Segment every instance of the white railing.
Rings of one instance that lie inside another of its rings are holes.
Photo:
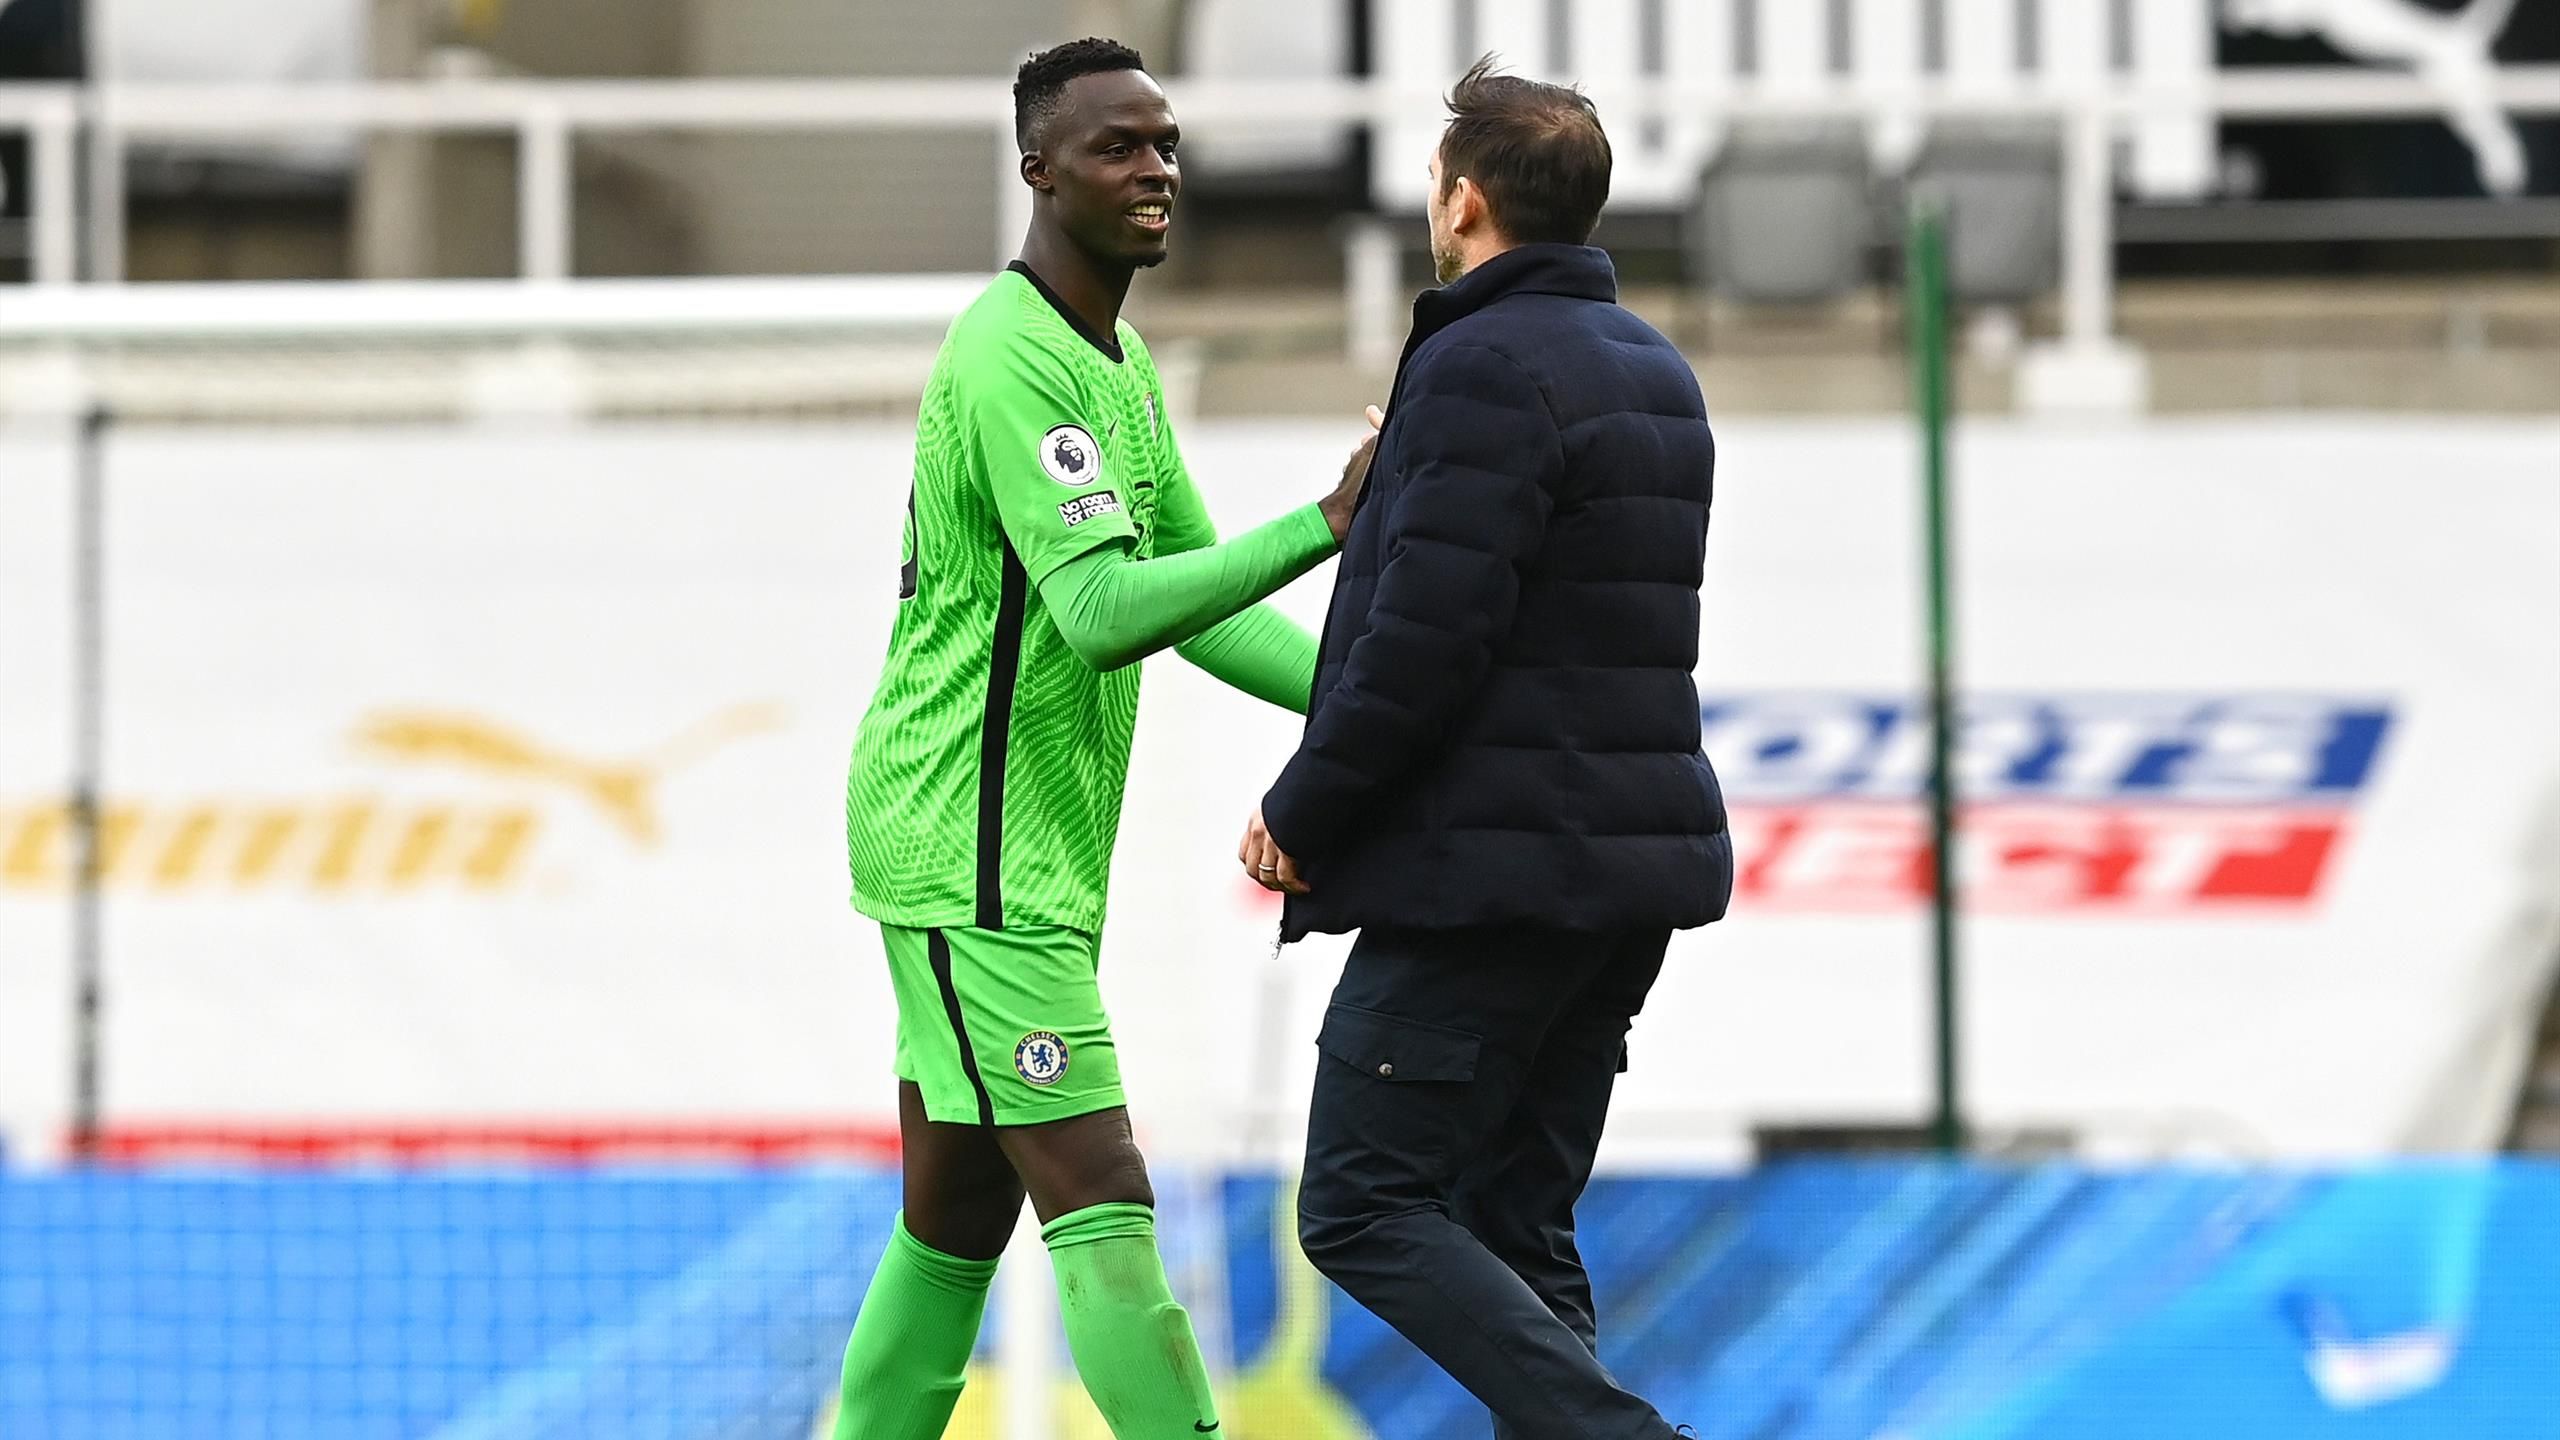
[[[33,84],[0,86],[0,125],[32,134],[31,269],[39,286],[68,285],[79,276],[85,212],[89,280],[120,278],[125,154],[135,143],[309,136],[352,130],[513,133],[519,146],[519,264],[525,282],[567,281],[573,228],[570,146],[577,136],[639,131],[985,129],[1000,218],[985,258],[1001,262],[1016,246],[1030,203],[1017,177],[1008,87],[998,80],[457,80],[285,86],[122,84],[86,88]],[[2157,116],[2271,120],[2426,118],[2443,114],[2446,94],[2415,76],[2360,69],[2218,74],[2171,87],[2131,77],[2014,77],[2010,85],[1925,83],[1888,88],[1854,77],[1712,87],[1661,79],[1592,87],[1612,129],[1653,123],[1721,128],[1756,118],[1931,121],[1956,116],[2045,117],[2065,127],[2064,352],[2083,357],[2118,354],[2111,335],[2115,144]],[[1176,82],[1169,87],[1178,116],[1195,132],[1283,121],[1361,123],[1391,137],[1440,112],[1440,90],[1396,79]],[[2560,114],[2560,65],[2503,67],[2491,82],[2495,103],[2512,115]],[[1374,349],[1379,316],[1394,314],[1394,268],[1375,263],[1374,230],[1369,263],[1353,263],[1349,312]],[[86,206],[76,192],[74,159],[85,143],[89,161]]]
[[[1483,51],[1542,79],[1573,78],[1602,91],[1639,79],[1710,91],[1749,85],[1770,96],[1815,94],[1845,76],[1866,93],[1888,93],[1930,82],[1948,96],[2001,95],[2021,81],[2077,89],[2111,77],[2144,87],[2176,89],[2213,76],[2216,0],[2124,0],[2120,18],[2104,0],[1935,0],[1933,26],[1915,0],[1649,0],[1615,0],[1400,0],[1375,8],[1371,49],[1390,78],[1423,85],[1442,82]],[[2128,179],[2145,198],[2192,198],[2208,189],[2217,162],[2212,116],[2197,91],[2189,104],[2153,106],[2125,134]],[[1645,207],[1683,204],[1726,134],[1714,117],[1685,116],[1671,123],[1617,131],[1612,195]],[[1402,155],[1428,147],[1437,130],[1437,113],[1416,112],[1382,143],[1373,182],[1379,196],[1418,206],[1425,178]],[[1882,104],[1860,116],[1878,170],[1897,174],[1910,162],[1926,131],[1920,115]]]
[[[673,279],[387,281],[335,286],[273,281],[160,283],[126,286],[35,286],[0,298],[0,341],[71,341],[399,337],[423,340],[491,334],[535,334],[551,336],[829,333],[857,329],[873,334],[940,333],[984,288],[984,277],[972,274],[731,277],[711,287]]]

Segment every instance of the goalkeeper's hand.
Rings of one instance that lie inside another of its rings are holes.
[[[1350,455],[1335,490],[1318,504],[1339,546],[1346,539],[1351,522],[1366,487],[1371,461],[1383,427],[1384,414],[1376,405],[1370,405],[1364,411],[1371,430]]]

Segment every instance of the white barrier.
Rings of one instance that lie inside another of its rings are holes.
[[[886,1118],[890,1027],[873,933],[843,905],[841,768],[890,620],[908,441],[893,428],[523,428],[123,433],[107,465],[108,1117],[248,1124]],[[2532,848],[2560,763],[2560,645],[2553,426],[2326,420],[2076,430],[1979,425],[1960,444],[1963,676],[1983,696],[1965,744],[1982,802],[1968,857],[1984,908],[1966,926],[1967,1089],[1985,1126],[2061,1126],[2100,1149],[2313,1154],[2481,1146],[2496,1131],[2553,944],[2560,857]],[[1684,939],[1638,1031],[1616,1131],[1616,1159],[1731,1159],[1753,1123],[1917,1117],[1926,1092],[1925,925],[1908,880],[1909,725],[1889,713],[1917,677],[1909,439],[1896,425],[1727,426],[1700,673],[1743,844],[1744,896],[1733,919]],[[1167,659],[1151,664],[1104,972],[1141,1116],[1168,1154],[1286,1150],[1338,941],[1269,954],[1273,912],[1234,869],[1233,840],[1296,726]],[[0,988],[0,1120],[13,1147],[41,1148],[65,1118],[66,447],[19,432],[0,447]],[[1202,425],[1188,447],[1221,522],[1236,529],[1319,490],[1357,424]],[[1324,604],[1321,573],[1282,598],[1311,622]]]
[[[357,337],[427,340],[474,336],[711,335],[718,337],[858,331],[873,335],[924,334],[935,340],[987,287],[986,275],[967,273],[809,277],[623,278],[571,281],[447,280],[317,284],[306,282],[159,283],[141,286],[34,287],[0,305],[0,342],[89,344],[118,341],[332,341]]]

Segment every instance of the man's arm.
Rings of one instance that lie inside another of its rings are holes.
[[[1263,802],[1261,816],[1278,848],[1299,861],[1329,852],[1386,790],[1428,757],[1482,681],[1496,643],[1506,634],[1517,605],[1520,565],[1538,548],[1554,505],[1551,485],[1562,475],[1561,437],[1538,387],[1518,365],[1490,349],[1464,345],[1435,358],[1429,374],[1414,376],[1399,419],[1407,468],[1387,522],[1387,554],[1363,629],[1321,711]]]
[[[1237,613],[1277,590],[1333,553],[1338,543],[1319,506],[1311,504],[1223,544],[1152,559],[1135,559],[1126,544],[1087,552],[1057,567],[1040,585],[1040,594],[1062,636],[1080,656],[1099,670],[1117,669],[1169,645],[1197,642],[1210,627],[1245,619]]]
[[[1243,693],[1302,716],[1308,712],[1318,660],[1318,639],[1268,604],[1257,604],[1176,647],[1179,654],[1198,668]]]
[[[1177,653],[1194,666],[1246,694],[1302,715],[1307,711],[1317,660],[1317,642],[1313,636],[1266,604],[1257,604],[1176,645]],[[1159,554],[1185,552],[1217,544],[1216,528],[1186,470],[1177,459],[1174,479],[1158,493],[1156,545]]]
[[[1117,668],[1205,630],[1277,590],[1336,549],[1366,474],[1367,449],[1356,454],[1331,496],[1225,543],[1142,561],[1135,555],[1137,532],[1122,497],[1128,478],[1096,438],[1090,408],[1067,368],[1036,347],[1022,343],[991,356],[968,404],[969,441],[984,455],[995,509],[1009,544],[1072,649],[1099,669]]]

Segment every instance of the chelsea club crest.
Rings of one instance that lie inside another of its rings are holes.
[[[1035,1031],[1025,1035],[1017,1045],[1014,1056],[1014,1065],[1018,1075],[1032,1085],[1045,1087],[1054,1084],[1066,1074],[1070,1063],[1069,1047],[1060,1035],[1047,1031]]]

